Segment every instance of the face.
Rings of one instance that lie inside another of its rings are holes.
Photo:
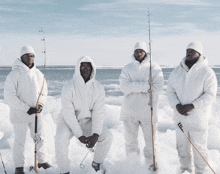
[[[141,49],[138,49],[134,51],[134,55],[137,61],[142,62],[144,59],[146,55],[145,51]]]
[[[22,62],[30,68],[31,68],[32,64],[33,65],[35,57],[35,55],[31,53],[26,53],[28,54],[24,54],[21,58]]]
[[[200,54],[196,51],[192,49],[187,49],[186,54],[186,60],[188,61],[192,61],[197,60],[200,56]]]
[[[80,68],[80,73],[82,77],[85,81],[86,82],[89,80],[92,73],[93,68],[92,67],[91,63],[89,62],[82,62]]]

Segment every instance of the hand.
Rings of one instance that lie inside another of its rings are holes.
[[[91,136],[89,137],[87,137],[87,142],[88,140],[87,145],[88,148],[93,148],[97,141],[98,141],[99,135],[95,133]]]
[[[85,135],[81,136],[78,138],[81,143],[86,144],[87,144],[88,141],[86,137],[84,136]]]
[[[177,111],[181,114],[182,114],[181,110],[182,106],[182,104],[177,104],[176,107]]]
[[[188,112],[189,112],[194,109],[194,105],[192,104],[185,104],[187,105],[183,105],[183,107],[187,113],[188,116]]]
[[[194,109],[194,105],[192,104],[188,104],[184,105],[180,104],[177,104],[176,107],[178,112],[182,115],[188,116],[189,114],[187,113]]]
[[[37,107],[30,107],[30,109],[26,112],[30,115],[37,113],[41,113],[41,112],[43,108],[41,105],[38,105],[38,109],[35,108]]]
[[[30,107],[30,109],[26,112],[30,115],[31,115],[35,113],[37,113],[37,109],[34,107]]]

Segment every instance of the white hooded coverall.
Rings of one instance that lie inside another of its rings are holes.
[[[148,163],[152,164],[153,163],[152,159],[153,155],[152,144],[152,138],[151,115],[151,111],[149,103],[150,94],[149,91],[150,87],[149,84],[149,80],[150,64],[148,55],[141,63],[136,60],[134,56],[132,56],[132,62],[127,65],[123,68],[119,79],[121,91],[124,93],[124,97],[121,109],[121,115],[120,119],[124,122],[125,136],[125,140],[126,154],[128,155],[132,153],[140,154],[140,150],[138,146],[138,134],[139,126],[141,126],[144,135],[145,143],[144,154],[146,158]],[[163,74],[161,69],[159,65],[153,62],[152,63],[151,67],[152,69],[152,76],[153,82],[152,80],[153,100],[153,108],[155,119],[156,123],[157,111],[158,95],[163,89]]]
[[[99,134],[99,138],[95,148],[94,158],[94,162],[99,163],[103,163],[105,158],[107,155],[111,146],[112,138],[112,134],[104,124],[105,114],[105,92],[103,86],[99,82],[95,80],[96,72],[96,67],[93,61],[90,57],[84,56],[79,59],[75,67],[75,72],[73,78],[64,85],[61,96],[62,109],[59,115],[59,120],[57,126],[57,130],[55,140],[56,150],[56,154],[57,162],[60,173],[65,173],[70,171],[70,162],[68,158],[68,147],[70,143],[70,139],[74,136],[78,138],[83,135],[87,137],[91,136],[95,133]],[[89,81],[85,83],[80,73],[80,68],[81,62],[90,62],[92,66],[93,70]]]
[[[42,94],[40,97],[39,104],[44,106],[47,96],[48,91],[46,81],[43,74],[34,66],[31,69],[23,63],[22,63],[20,59],[16,59],[12,67],[12,70],[7,77],[4,86],[4,97],[10,108],[10,120],[13,126],[14,130],[14,137],[15,135],[13,150],[13,158],[15,167],[23,167],[25,158],[24,155],[24,149],[27,129],[29,126],[31,137],[34,138],[35,134],[35,114],[30,115],[26,112],[32,107],[36,107],[37,99],[38,99],[44,80],[44,84]],[[38,162],[42,163],[46,162],[45,149],[44,145],[45,139],[43,133],[43,126],[41,118],[43,116],[39,113],[38,120],[38,135],[41,139],[37,146],[38,150]]]
[[[200,56],[197,62],[189,69],[185,63],[186,57],[182,60],[179,66],[173,70],[168,80],[167,93],[168,98],[171,106],[174,109],[176,125],[181,122],[183,126],[183,129],[197,148],[206,159],[208,159],[207,138],[208,140],[208,121],[211,115],[211,105],[214,101],[216,96],[217,90],[217,81],[216,76],[214,72],[208,65],[208,61],[204,56]],[[184,135],[177,126],[176,132],[177,148],[180,159],[181,166],[181,170],[185,170],[192,171],[192,146]],[[208,171],[207,165],[196,150],[193,148],[194,161],[196,174],[203,174],[207,169]],[[190,115],[186,116],[182,115],[177,111],[176,106],[179,103],[183,105],[188,104],[194,104],[194,109],[188,113]]]

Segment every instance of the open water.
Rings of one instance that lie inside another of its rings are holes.
[[[53,67],[38,67],[42,72],[44,74],[47,81],[49,94],[47,95],[55,97],[60,97],[61,93],[62,87],[66,81],[71,79],[73,77],[74,71],[74,67],[66,66],[57,66]],[[119,77],[121,72],[121,68],[99,68],[101,69],[97,69],[97,73],[96,78],[104,87],[106,92],[106,97],[116,97],[123,96],[123,94],[120,90],[119,83]],[[10,67],[0,67],[0,99],[3,99],[4,82],[11,69]],[[173,69],[174,68],[162,68],[162,69],[164,76],[165,81],[164,85],[168,84],[167,83],[167,80],[169,76]],[[220,68],[213,68],[213,69],[216,74],[218,81],[218,95],[220,95]]]

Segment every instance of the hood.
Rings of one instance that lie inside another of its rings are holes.
[[[146,56],[142,62],[141,63],[138,61],[136,59],[133,53],[132,58],[132,62],[133,62],[138,65],[142,65],[149,62],[150,60],[149,51],[148,53],[147,47],[145,42],[137,42],[134,47],[134,51],[138,49],[141,49],[145,51],[146,55]]]
[[[13,64],[12,67],[12,69],[21,69],[27,72],[34,70],[36,68],[35,64],[31,69],[27,66],[26,66],[18,57]]]
[[[134,51],[138,49],[140,49],[144,50],[147,55],[148,52],[147,47],[145,42],[137,42],[134,47]]]
[[[79,78],[83,80],[82,75],[81,77],[80,70],[81,62],[90,62],[92,66],[93,70],[92,71],[91,76],[89,81],[93,81],[95,79],[96,73],[96,66],[92,59],[88,56],[84,56],[80,58],[79,58],[75,66],[75,72],[73,76],[75,78]]]
[[[208,65],[208,61],[206,57],[202,55],[201,55],[198,60],[192,67],[191,69],[195,67],[196,68],[198,68],[202,66],[207,66]],[[180,65],[181,66],[187,71],[189,71],[189,69],[187,65],[185,63],[186,57],[184,57],[181,62]]]
[[[201,42],[195,41],[193,42],[192,42],[187,46],[186,51],[188,49],[192,49],[196,51],[201,55],[203,55],[203,47]]]
[[[21,58],[24,54],[31,53],[35,55],[35,52],[32,46],[25,46],[27,45],[23,46],[20,52],[20,56]]]

